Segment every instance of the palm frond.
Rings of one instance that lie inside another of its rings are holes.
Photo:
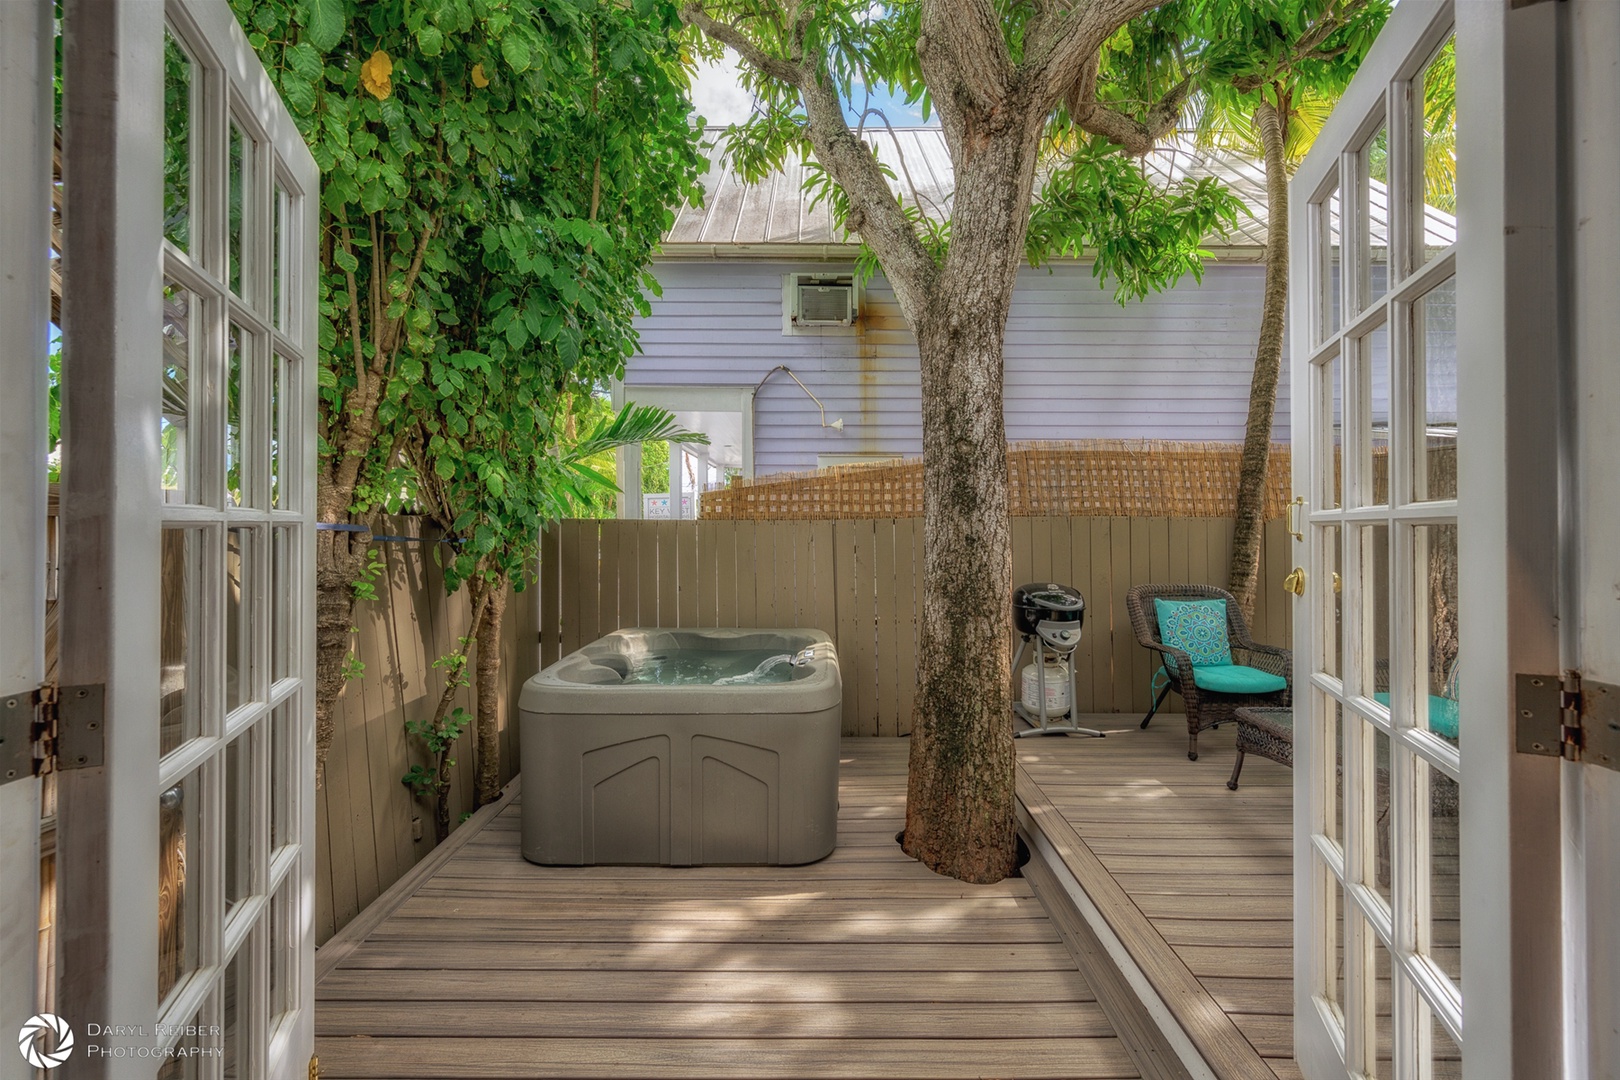
[[[629,405],[618,413],[601,418],[573,444],[565,448],[563,458],[565,464],[580,462],[603,452],[634,444],[651,441],[706,444],[709,440],[705,435],[682,428],[670,411],[651,406]]]

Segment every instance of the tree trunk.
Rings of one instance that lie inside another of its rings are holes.
[[[918,692],[911,735],[905,851],[937,872],[976,884],[998,881],[1016,868],[1015,762],[1009,673],[1011,554],[1003,399],[1003,337],[1027,229],[1028,202],[1007,196],[1018,189],[1017,175],[1033,173],[1034,138],[1025,131],[1003,131],[979,143],[970,163],[959,171],[950,252],[925,310],[911,318],[919,347],[923,405],[924,481],[924,588]]]
[[[1268,234],[1262,319],[1251,386],[1236,505],[1229,587],[1245,616],[1252,621],[1261,548],[1271,442],[1282,353],[1289,270],[1288,255],[1289,236],[1287,178],[1283,155],[1284,138],[1280,113],[1263,96],[1255,114],[1264,149],[1267,189]]]
[[[475,683],[476,693],[476,727],[475,738],[477,765],[476,788],[476,806],[485,806],[500,796],[500,755],[498,721],[502,702],[500,683],[502,618],[507,597],[506,585],[502,582],[490,586],[483,619],[478,628]]]
[[[316,619],[316,740],[318,785],[324,778],[324,761],[333,736],[335,706],[346,685],[345,660],[350,651],[357,601],[352,587],[366,568],[371,532],[319,530],[316,541],[316,594],[314,599]],[[335,493],[324,472],[319,479],[318,520],[324,523],[347,524],[346,499]]]

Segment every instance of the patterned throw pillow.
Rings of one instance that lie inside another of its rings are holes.
[[[1187,653],[1195,667],[1229,665],[1233,662],[1227,630],[1226,601],[1217,599],[1189,601],[1172,601],[1155,598],[1155,607],[1162,643]]]

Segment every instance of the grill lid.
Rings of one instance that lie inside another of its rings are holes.
[[[1072,623],[1077,627],[1083,621],[1085,604],[1083,596],[1077,589],[1056,583],[1030,583],[1018,587],[1013,593],[1013,616],[1016,630],[1029,635],[1036,631],[1036,625],[1041,622]]]

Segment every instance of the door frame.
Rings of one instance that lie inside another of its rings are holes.
[[[4,342],[0,426],[0,612],[0,702],[10,716],[34,721],[36,696],[44,680],[46,524],[46,380],[43,361],[48,352],[50,308],[49,267],[43,256],[51,249],[51,167],[53,147],[53,7],[50,0],[0,4],[0,101],[0,145],[7,148],[0,194],[0,258],[7,267],[33,267],[33,272],[10,275],[0,290],[0,342]],[[37,971],[39,940],[34,919],[19,916],[39,908],[41,781],[29,770],[9,779],[0,773],[0,909],[11,914],[0,927],[0,1031],[8,1039],[39,1009]],[[22,1076],[26,1067],[20,1056],[4,1052],[0,1077]]]

